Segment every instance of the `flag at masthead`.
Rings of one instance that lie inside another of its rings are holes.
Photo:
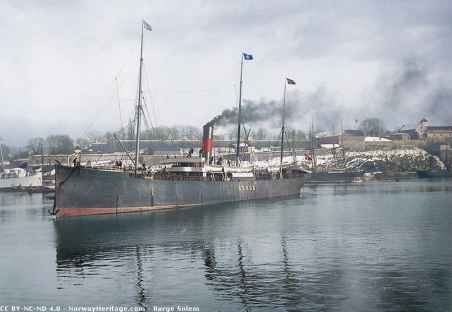
[[[142,22],[145,29],[149,31],[152,31],[152,28],[150,24],[148,23],[143,19]]]
[[[252,54],[243,53],[243,56],[244,60],[252,60],[254,59]]]
[[[287,84],[292,85],[296,85],[295,81],[289,78],[286,78]]]

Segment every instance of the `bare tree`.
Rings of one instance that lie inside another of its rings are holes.
[[[384,123],[381,119],[375,118],[367,118],[360,122],[359,129],[363,131],[363,133],[367,136],[382,136],[385,132],[386,131]]]

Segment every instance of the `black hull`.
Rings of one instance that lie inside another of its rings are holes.
[[[114,214],[157,210],[215,204],[229,202],[293,196],[298,195],[303,184],[303,177],[298,177],[283,179],[274,179],[239,181],[182,181],[156,180],[135,176],[125,172],[100,170],[87,168],[56,166],[55,213],[58,217],[103,214]]]
[[[443,178],[450,177],[452,176],[449,172],[444,170],[445,171],[426,170],[420,170],[416,171],[417,178]]]
[[[361,171],[341,171],[333,172],[335,171],[325,172],[318,172],[312,173],[306,176],[306,183],[316,183],[339,182],[350,182],[357,178],[363,177],[364,172],[360,170]]]

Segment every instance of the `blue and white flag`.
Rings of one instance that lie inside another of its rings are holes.
[[[143,25],[146,30],[152,31],[152,28],[150,24],[148,23],[143,19]]]
[[[245,53],[243,53],[243,56],[244,60],[253,60],[253,55]]]

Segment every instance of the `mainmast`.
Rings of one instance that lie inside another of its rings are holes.
[[[135,176],[137,173],[139,162],[140,140],[140,125],[141,121],[142,101],[142,77],[143,55],[143,38],[144,28],[150,31],[152,30],[151,26],[144,20],[142,22],[141,32],[140,55],[139,77],[139,81],[138,100],[136,110],[136,135],[135,158]]]
[[[236,165],[238,168],[239,164],[239,156],[241,129],[241,103],[242,89],[243,79],[242,81],[243,69],[243,53],[241,59],[240,74],[240,78],[239,95],[238,114],[238,129],[237,136],[236,155]]]
[[[243,68],[244,60],[253,60],[253,55],[244,53],[243,52],[241,57],[240,76],[240,80],[239,95],[238,116],[238,130],[237,135],[236,156],[236,165],[238,168],[239,164],[240,145],[241,121],[241,105],[242,95],[243,75]]]
[[[280,156],[280,178],[282,178],[282,172],[283,156],[284,144],[285,124],[285,116],[286,96],[287,84],[294,85],[296,84],[295,81],[289,78],[286,78],[284,84],[283,102],[282,109],[282,118],[281,137]]]

